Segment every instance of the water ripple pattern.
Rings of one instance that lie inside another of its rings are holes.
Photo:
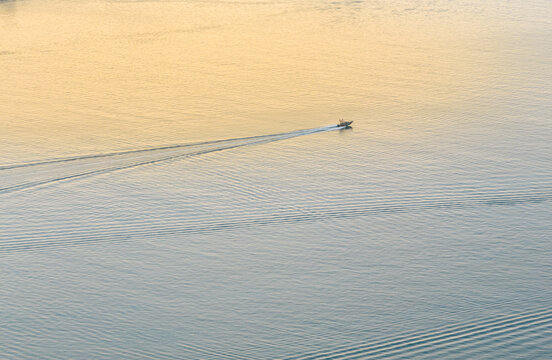
[[[350,345],[300,356],[285,358],[289,360],[368,359],[440,359],[495,358],[501,354],[511,356],[515,354],[520,357],[540,358],[547,353],[546,349],[552,345],[552,311],[550,307],[522,313],[504,315],[492,318],[482,319],[478,321],[406,336],[368,343]]]
[[[4,234],[4,240],[0,241],[0,253],[7,253],[79,245],[89,245],[106,241],[112,243],[138,238],[157,238],[168,235],[194,236],[194,234],[243,229],[260,226],[275,225],[291,225],[303,222],[324,221],[353,219],[359,217],[437,210],[448,211],[456,209],[479,207],[491,208],[499,206],[531,205],[549,201],[552,197],[552,188],[548,183],[531,188],[502,190],[496,189],[469,191],[451,196],[436,195],[432,196],[413,194],[403,196],[399,198],[381,198],[376,200],[352,198],[347,202],[341,201],[337,204],[329,201],[324,206],[316,199],[300,203],[301,207],[270,208],[270,211],[258,210],[253,213],[249,211],[238,213],[234,211],[215,211],[204,214],[199,213],[182,216],[166,214],[160,219],[151,218],[146,225],[141,219],[134,220],[128,219],[122,225],[116,222],[104,221],[89,227],[81,224],[69,225],[60,230],[57,224],[51,227],[44,223],[38,231],[31,231],[26,227],[11,227]]]
[[[190,144],[182,144],[135,150],[76,156],[56,159],[32,161],[25,163],[0,166],[0,194],[16,191],[97,174],[102,174],[180,158],[193,156],[245,146],[260,144],[333,130],[339,129],[336,125],[295,131],[285,133],[212,141]]]
[[[552,4],[550,0],[469,1],[429,0],[0,0],[0,360],[130,359],[297,360],[362,359],[459,359],[552,360]],[[335,124],[341,118],[354,122],[352,128],[340,130]]]

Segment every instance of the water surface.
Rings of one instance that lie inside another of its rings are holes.
[[[552,357],[552,220],[551,109],[552,97],[552,6],[546,1],[402,1],[391,4],[379,1],[106,1],[0,1],[0,265],[0,357],[8,359],[144,359],[256,359],[465,358],[546,359]],[[339,130],[331,126],[340,117],[355,121],[353,130]]]

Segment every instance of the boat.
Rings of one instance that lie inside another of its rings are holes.
[[[340,119],[339,124],[338,122],[337,127],[347,128],[351,128],[351,126],[350,125],[354,122],[352,121],[345,121],[342,119]]]

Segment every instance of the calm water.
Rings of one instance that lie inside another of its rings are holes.
[[[0,3],[0,359],[345,359],[380,358],[552,359],[552,6],[549,1],[421,1],[333,0],[193,1],[25,0]],[[340,117],[355,121],[353,130],[339,130],[331,126]]]

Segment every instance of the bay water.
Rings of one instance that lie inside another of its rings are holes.
[[[354,359],[369,358],[552,359],[552,6],[549,1],[343,0],[192,0],[126,1],[104,0],[0,0],[0,359]],[[338,119],[354,120],[352,129],[336,128]]]

